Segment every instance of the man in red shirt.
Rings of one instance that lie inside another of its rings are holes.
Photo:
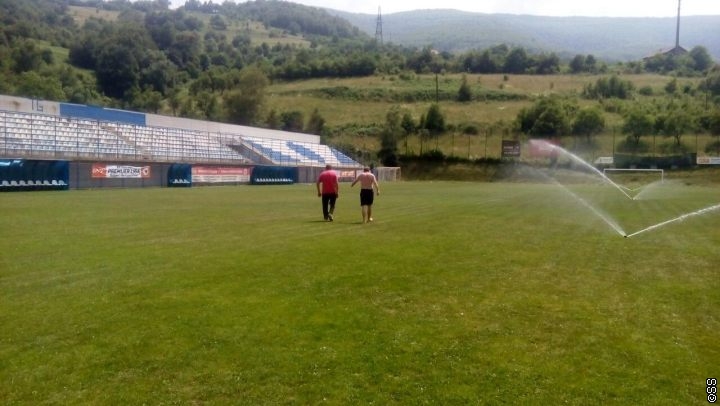
[[[328,164],[320,174],[316,184],[318,195],[322,200],[323,216],[326,221],[333,221],[333,216],[336,200],[339,195],[339,186],[337,173],[332,169],[331,165]]]

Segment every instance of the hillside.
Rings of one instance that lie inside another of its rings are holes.
[[[566,57],[578,54],[591,54],[606,61],[622,61],[637,60],[663,49],[671,48],[675,42],[676,18],[602,18],[580,17],[548,17],[521,15],[472,13],[455,10],[420,10],[382,15],[384,40],[406,46],[422,47],[431,44],[437,49],[454,53],[475,49],[485,49],[502,43],[520,46],[537,51],[553,52]],[[681,19],[681,45],[688,49],[698,45],[706,47],[715,60],[720,59],[720,30],[708,28],[720,26],[720,16],[688,16]],[[335,10],[327,10],[332,14],[342,17],[368,34],[375,35],[377,15],[349,13]]]

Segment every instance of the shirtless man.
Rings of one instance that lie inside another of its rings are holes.
[[[364,167],[363,172],[357,176],[351,185],[352,188],[356,183],[360,182],[361,186],[360,195],[360,200],[362,212],[363,223],[371,222],[373,221],[372,214],[372,206],[374,199],[374,194],[379,195],[379,187],[376,178],[370,171],[370,167]],[[374,187],[375,193],[372,192]]]

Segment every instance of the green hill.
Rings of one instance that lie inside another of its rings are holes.
[[[560,55],[592,54],[601,59],[623,61],[635,60],[675,46],[676,18],[602,18],[580,17],[549,17],[521,15],[473,13],[455,10],[418,10],[409,12],[394,13],[382,16],[384,41],[407,46],[423,47],[430,44],[441,51],[458,52],[474,49],[484,49],[500,44],[511,44],[537,51],[555,52]],[[720,16],[688,16],[681,19],[681,45],[688,49],[697,46],[704,46],[715,59],[720,59],[720,30],[709,28],[720,26]],[[342,17],[370,35],[375,35],[377,15],[349,13],[333,10],[327,10],[332,14]]]

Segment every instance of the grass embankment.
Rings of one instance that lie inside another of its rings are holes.
[[[585,158],[590,159],[599,156],[610,156],[625,137],[621,132],[622,120],[611,100],[607,109],[597,101],[583,99],[579,97],[584,87],[610,75],[465,75],[475,97],[472,102],[462,103],[455,100],[462,78],[460,74],[438,75],[419,75],[409,74],[405,75],[380,75],[358,78],[336,79],[319,79],[273,83],[268,90],[267,109],[274,109],[279,112],[300,110],[307,119],[316,108],[333,134],[328,141],[334,145],[352,145],[374,160],[379,147],[379,135],[389,108],[398,107],[410,113],[416,122],[425,114],[438,95],[442,112],[448,124],[456,128],[435,139],[422,141],[416,133],[397,143],[400,154],[418,154],[436,148],[448,156],[471,159],[500,157],[502,139],[515,138],[511,132],[512,124],[522,109],[529,107],[542,95],[557,94],[576,99],[581,107],[597,106],[603,110],[606,123],[605,131],[594,137],[595,148],[583,152]],[[633,103],[657,103],[668,98],[663,87],[674,78],[653,74],[621,75],[622,80],[632,81],[636,89],[647,88],[653,90],[650,96],[636,95]],[[683,143],[691,150],[703,155],[705,146],[718,139],[705,134],[688,133],[682,137]],[[672,143],[672,139],[660,136],[648,137],[644,139],[651,147],[649,153],[659,154],[663,144]],[[563,142],[570,149],[587,149],[578,138],[566,137]],[[697,78],[678,79],[678,86],[695,88],[701,79]],[[463,128],[469,125],[475,125],[479,130],[478,135],[464,135]],[[701,103],[698,98],[694,103]]]
[[[312,185],[13,193],[0,196],[0,253],[0,404],[141,404],[145,403],[278,404],[424,404],[513,403],[560,404],[688,404],[705,402],[705,378],[717,376],[720,293],[717,274],[720,217],[717,211],[626,240],[556,185],[524,183],[404,182],[382,184],[373,224],[361,225],[356,191],[343,184],[334,223],[321,222],[320,204]],[[631,231],[697,206],[720,202],[717,187],[679,186],[680,190],[645,201],[642,206],[587,184],[574,191],[590,197]]]

